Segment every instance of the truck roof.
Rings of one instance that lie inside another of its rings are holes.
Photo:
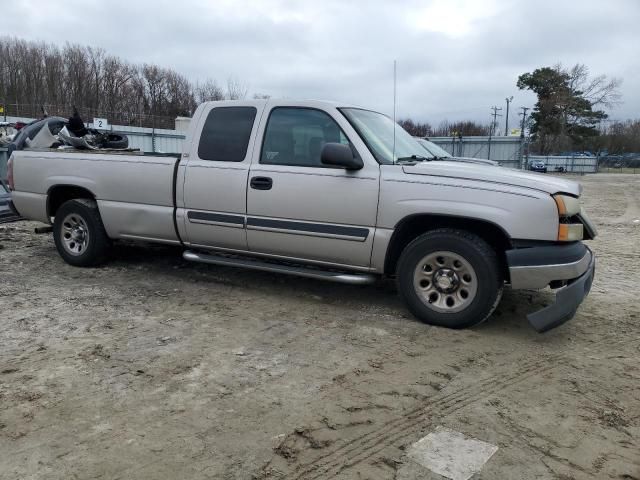
[[[232,100],[224,100],[203,102],[201,105],[216,104],[223,105],[238,105],[247,106],[254,105],[256,106],[263,105],[267,103],[273,104],[315,107],[352,108],[360,108],[370,110],[369,108],[347,103],[332,100],[310,99],[273,98],[267,99]]]

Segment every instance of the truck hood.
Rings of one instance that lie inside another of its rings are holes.
[[[581,185],[576,182],[543,174],[528,172],[506,168],[452,161],[439,161],[435,162],[423,162],[413,165],[403,165],[404,174],[455,178],[502,184],[528,188],[552,194],[561,192],[579,196],[582,189]]]
[[[447,161],[453,161],[467,163],[486,165],[493,166],[499,166],[499,162],[491,160],[466,157],[450,157],[450,160],[444,160]]]

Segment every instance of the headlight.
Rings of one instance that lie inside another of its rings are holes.
[[[558,213],[560,217],[570,217],[578,214],[581,210],[579,199],[577,198],[566,195],[558,194],[553,196],[556,203],[558,209]]]
[[[566,224],[560,223],[558,230],[558,241],[575,241],[582,240],[584,236],[584,228],[582,224]]]
[[[558,237],[558,241],[575,241],[582,240],[584,236],[584,228],[582,223],[575,223],[577,219],[573,218],[581,212],[581,206],[578,198],[565,195],[558,194],[553,196],[557,206],[559,219]]]

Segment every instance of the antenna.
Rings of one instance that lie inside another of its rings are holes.
[[[395,157],[396,135],[396,119],[397,89],[397,63],[394,59],[393,66],[393,155],[392,160],[395,164],[396,155]]]

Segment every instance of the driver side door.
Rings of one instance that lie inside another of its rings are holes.
[[[256,149],[250,170],[247,192],[247,239],[249,250],[254,253],[279,257],[286,257],[313,263],[319,263],[365,269],[369,267],[376,221],[379,186],[379,165],[365,161],[361,170],[348,170],[324,165],[319,161],[323,145],[330,142],[352,144],[351,138],[356,135],[346,120],[337,110],[330,112],[306,106],[292,107],[289,102],[288,106],[271,105],[264,113],[266,120],[261,127],[262,146]]]

